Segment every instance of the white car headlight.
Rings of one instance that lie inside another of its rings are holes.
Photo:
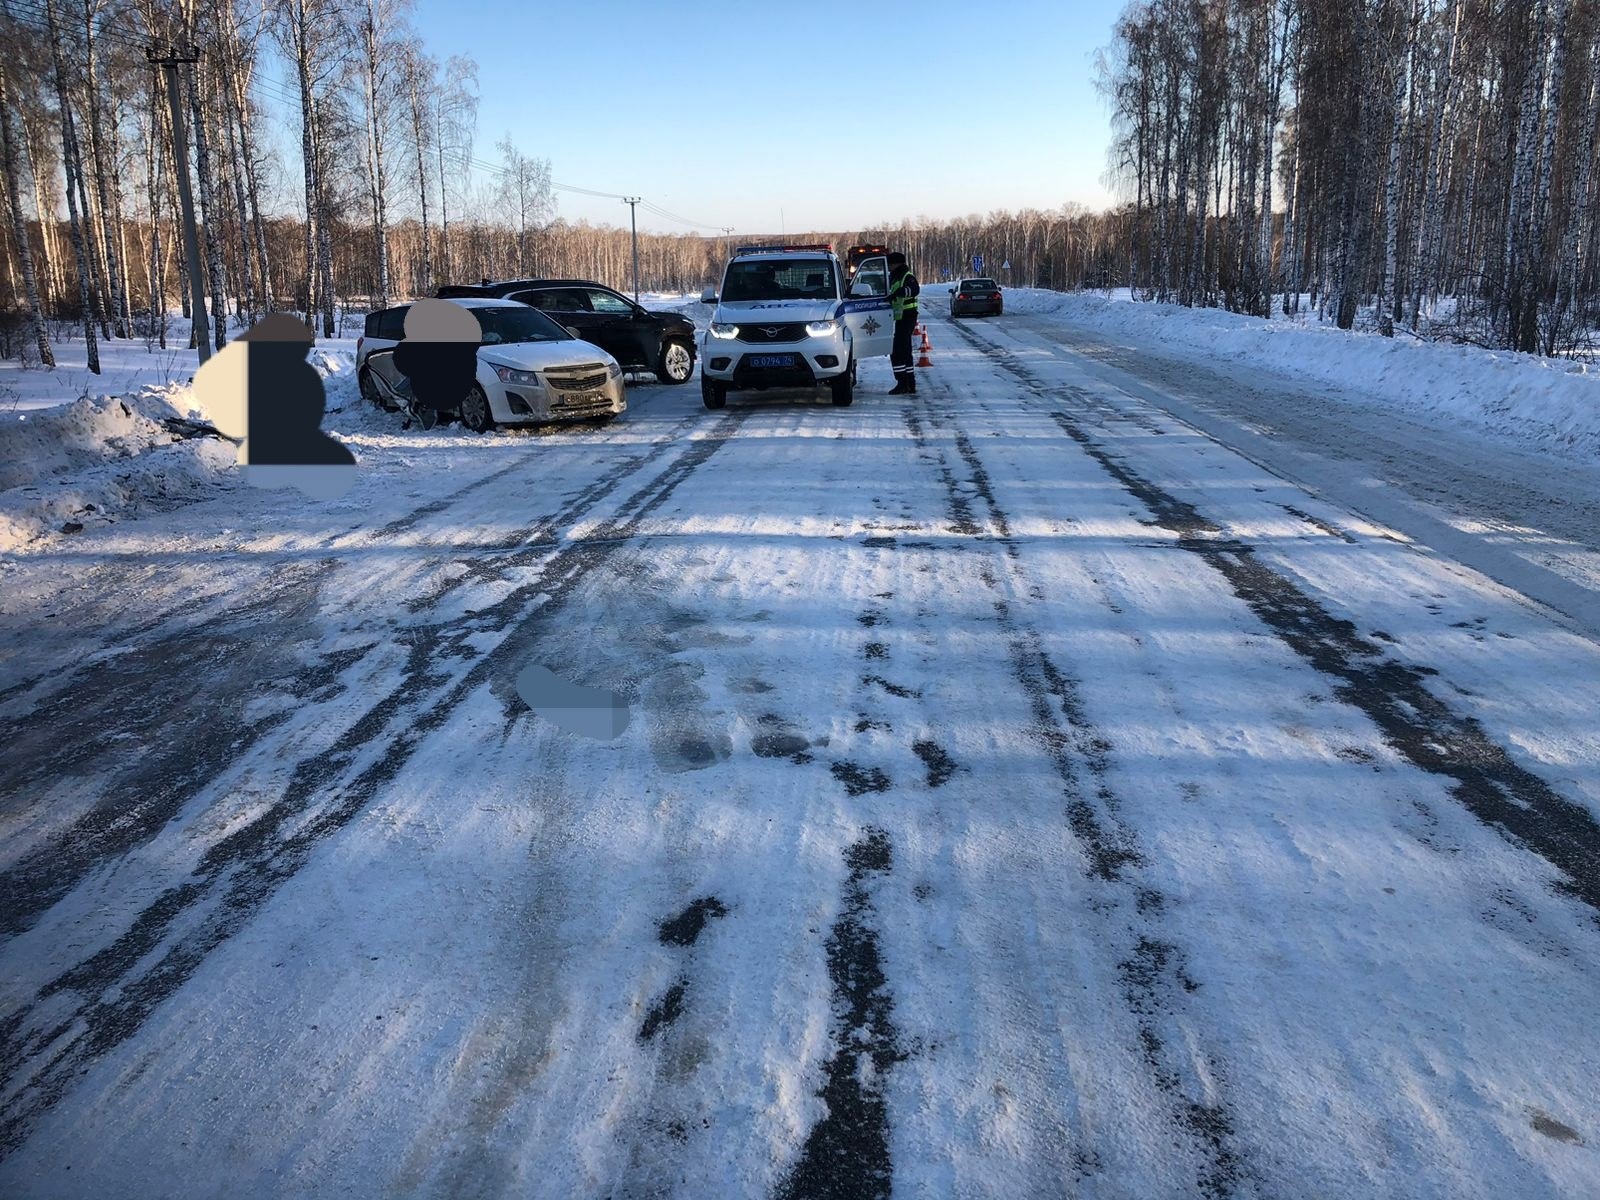
[[[740,328],[735,324],[714,322],[709,325],[709,331],[712,337],[722,339],[733,339],[737,337]]]
[[[607,368],[608,378],[614,380],[622,376],[623,370],[617,362],[614,360],[609,363]]]
[[[536,372],[515,369],[510,367],[495,365],[494,370],[501,383],[539,384],[540,380]]]
[[[839,321],[832,319],[807,323],[806,331],[809,336],[816,337],[830,336],[836,332],[839,327]]]

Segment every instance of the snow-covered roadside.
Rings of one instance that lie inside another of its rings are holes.
[[[175,430],[169,422],[206,419],[196,407],[190,374],[174,380],[169,359],[152,357],[138,369],[122,363],[100,378],[109,386],[124,386],[123,394],[86,394],[53,406],[36,405],[0,416],[0,554],[42,548],[82,530],[201,499],[235,482],[236,451],[232,443],[208,436],[191,437]],[[354,339],[324,339],[309,356],[325,383],[329,426],[347,435],[367,428],[377,415],[365,410],[354,382]],[[74,367],[62,366],[55,371],[11,372],[6,379],[28,374],[34,400],[43,397],[37,379],[55,379],[65,393],[71,389]]]
[[[42,549],[91,527],[205,498],[236,480],[234,447],[216,438],[180,438],[164,422],[176,418],[206,419],[196,408],[191,382],[196,363],[192,350],[156,348],[136,339],[101,343],[99,376],[88,373],[82,340],[56,344],[56,369],[27,368],[14,361],[0,362],[0,554]],[[400,418],[374,411],[360,399],[354,373],[360,314],[346,314],[343,338],[318,338],[309,359],[324,379],[328,405],[323,428],[349,445],[359,462],[365,450],[396,448]],[[648,308],[679,312],[702,325],[710,314],[694,293],[642,293],[641,300]],[[185,346],[187,326],[175,317],[168,346]],[[457,430],[440,429],[432,437],[448,437]]]
[[[1279,319],[1269,322],[1216,309],[1191,309],[1175,305],[1131,302],[1128,293],[1063,293],[1022,287],[1005,289],[1007,311],[1051,315],[1133,345],[1157,346],[1165,354],[1216,363],[1248,364],[1338,387],[1340,400],[1353,395],[1374,404],[1396,407],[1452,426],[1465,423],[1513,443],[1590,461],[1600,458],[1600,374],[1591,364],[1340,330],[1331,326]],[[943,288],[930,284],[937,300],[943,300]]]
[[[19,415],[0,424],[0,551],[13,552],[54,534],[69,535],[157,506],[193,499],[217,484],[236,456],[232,444],[207,437],[183,439],[163,422],[185,416],[187,387],[179,386],[166,390],[149,386],[125,397],[80,398],[63,407]]]

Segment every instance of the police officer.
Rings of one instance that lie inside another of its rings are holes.
[[[915,394],[916,381],[913,363],[912,342],[913,331],[918,319],[919,282],[909,268],[904,254],[896,251],[888,256],[890,289],[889,294],[895,326],[891,360],[896,381],[894,387],[889,394]]]

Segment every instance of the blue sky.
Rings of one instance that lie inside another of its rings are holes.
[[[1107,42],[1124,0],[923,0],[910,4],[801,0],[562,0],[416,0],[414,21],[431,55],[470,54],[479,64],[480,101],[475,158],[495,161],[494,143],[508,131],[523,152],[549,159],[557,182],[600,191],[637,195],[692,221],[745,233],[864,227],[920,216],[945,218],[1002,208],[1052,208],[1068,201],[1103,207],[1107,114],[1093,86],[1093,53]],[[562,217],[626,225],[628,209],[617,201],[559,192]],[[693,231],[640,210],[641,229]]]

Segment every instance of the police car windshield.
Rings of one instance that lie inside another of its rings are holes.
[[[838,296],[832,260],[823,259],[787,259],[762,257],[731,262],[728,266],[721,299],[725,301],[764,301],[798,299],[832,299]]]
[[[571,337],[563,328],[539,311],[531,308],[505,306],[476,308],[471,310],[482,328],[482,345],[490,345],[567,340]]]

